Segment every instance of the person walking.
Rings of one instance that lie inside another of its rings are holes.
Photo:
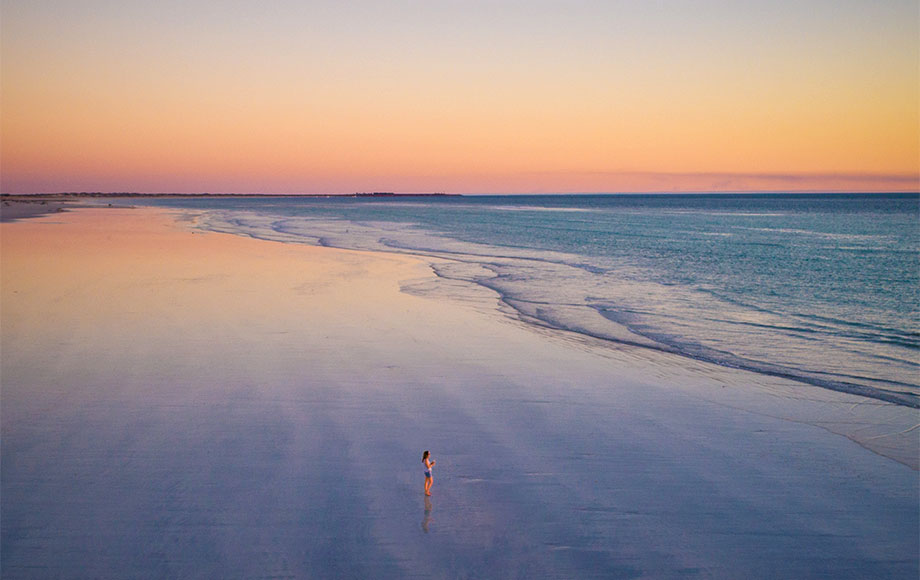
[[[431,495],[430,490],[433,482],[432,469],[435,465],[436,462],[432,459],[430,459],[430,454],[428,450],[423,452],[422,461],[425,467],[425,484],[424,488],[426,497]]]

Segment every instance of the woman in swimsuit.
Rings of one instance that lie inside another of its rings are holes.
[[[424,487],[426,496],[431,496],[430,489],[433,482],[432,473],[432,469],[436,462],[429,458],[429,451],[427,450],[423,452],[422,461],[425,466],[425,485]]]

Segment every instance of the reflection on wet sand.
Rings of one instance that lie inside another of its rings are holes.
[[[429,533],[429,527],[431,520],[431,515],[433,507],[430,497],[426,496],[424,498],[424,514],[423,519],[421,525],[422,529],[425,533]]]
[[[777,378],[757,387],[752,375],[636,351],[612,351],[528,327],[471,304],[401,293],[401,281],[431,275],[426,265],[410,258],[270,243],[219,234],[190,234],[158,211],[80,210],[25,222],[0,224],[2,290],[2,576],[6,578],[167,577],[531,577],[596,578],[747,577],[918,578],[916,471],[831,434],[856,409],[881,426],[892,408],[840,393],[823,394]],[[433,498],[424,498],[422,521],[418,517],[418,449],[441,449],[451,468],[439,474],[440,521],[432,532]],[[825,430],[807,422],[816,415]]]

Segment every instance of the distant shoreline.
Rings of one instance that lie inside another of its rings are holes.
[[[76,202],[95,199],[111,200],[126,199],[216,199],[239,198],[261,199],[276,198],[295,199],[299,198],[326,199],[370,198],[381,199],[432,197],[460,197],[462,194],[434,193],[358,192],[350,194],[264,194],[242,193],[140,193],[133,192],[117,193],[94,192],[64,192],[56,193],[14,194],[4,193],[0,195],[0,221],[9,222],[32,218],[63,211],[80,206]]]
[[[39,199],[47,201],[68,201],[76,199],[92,199],[143,198],[147,199],[160,198],[264,198],[273,197],[294,198],[354,198],[358,197],[383,198],[406,197],[461,197],[462,194],[443,193],[439,192],[429,193],[360,192],[345,194],[273,194],[251,193],[152,193],[118,192],[109,193],[103,192],[62,192],[58,193],[10,194],[6,193],[0,194],[0,200],[16,202],[18,201],[31,202]]]
[[[855,195],[908,196],[915,197],[920,196],[920,191],[891,191],[659,191],[637,192],[568,192],[546,193],[448,193],[441,192],[415,193],[385,192],[325,193],[164,193],[108,192],[0,193],[0,201],[22,201],[29,202],[37,200],[54,201],[68,201],[88,199],[171,199],[278,198],[292,199],[303,198],[332,199],[367,198],[379,198],[390,199],[394,198],[445,197],[543,197],[566,196],[607,196],[652,197],[670,196],[683,197],[724,197],[743,196],[752,198],[781,196],[790,198],[824,196],[851,196]]]
[[[258,198],[262,199],[282,197],[286,199],[307,198],[338,198],[369,198],[380,199],[434,197],[460,197],[462,194],[432,193],[405,193],[383,192],[340,194],[268,194],[236,193],[148,193],[61,192],[63,193],[0,194],[0,221],[5,222],[17,221],[63,211],[69,208],[80,207],[75,202],[93,199],[115,200],[120,199],[199,199]]]
[[[18,196],[14,197],[10,197],[4,196],[0,205],[0,222],[12,222],[59,212],[65,211],[65,207],[76,207],[72,204],[67,202],[72,200],[65,200],[54,198],[23,199]]]

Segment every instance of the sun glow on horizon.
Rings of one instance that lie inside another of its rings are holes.
[[[403,11],[364,1],[350,4],[281,2],[265,8],[243,3],[167,2],[130,4],[4,1],[2,24],[2,192],[73,191],[335,193],[369,190],[479,192],[747,190],[918,190],[920,136],[917,3],[911,2],[853,3],[825,2],[687,3],[547,2],[418,3]]]

